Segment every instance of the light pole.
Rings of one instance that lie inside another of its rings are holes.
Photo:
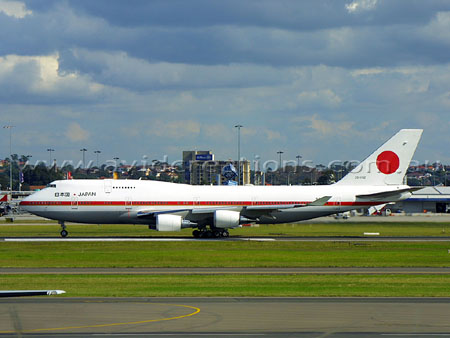
[[[85,153],[87,150],[86,148],[83,148],[79,150],[83,153],[83,168],[86,169],[85,166]]]
[[[51,148],[49,148],[46,150],[50,153],[49,158],[49,168],[53,167],[52,166],[52,152],[56,151],[55,150]]]
[[[300,155],[298,155],[296,156],[297,160],[297,167],[295,172],[297,173],[296,178],[297,178],[297,182],[299,182],[296,184],[300,184],[300,178],[299,174],[300,170],[300,159],[303,157]]]
[[[300,168],[300,159],[303,157],[301,155],[297,155],[296,157],[298,162],[298,168]]]
[[[102,152],[98,150],[95,150],[94,153],[96,154],[97,164],[97,168],[99,168],[99,154]]]
[[[15,126],[9,125],[5,126],[3,126],[3,128],[8,129],[9,129],[10,133],[10,148],[9,146],[10,154],[10,185],[11,199],[12,197],[12,128],[16,127]]]
[[[118,165],[117,160],[119,160],[119,157],[115,157],[113,158],[115,161],[115,169],[117,172],[117,167]]]
[[[281,157],[284,152],[282,151],[278,151],[277,154],[279,154],[279,168],[282,169],[282,157]]]
[[[281,151],[278,151],[277,153],[279,156],[279,172],[280,184],[283,184],[281,183],[282,173],[282,154],[285,152]]]
[[[243,126],[239,124],[234,127],[238,129],[238,185],[240,185],[241,177],[241,173],[240,158],[241,160],[240,153],[240,131]]]

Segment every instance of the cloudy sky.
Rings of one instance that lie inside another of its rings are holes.
[[[167,154],[169,161],[180,160],[182,149],[212,150],[219,159],[237,158],[237,139],[236,124],[242,124],[242,155],[249,159],[259,155],[263,160],[277,159],[276,151],[284,150],[283,159],[294,159],[297,154],[308,160],[325,164],[333,160],[361,160],[400,128],[424,128],[424,134],[415,159],[450,163],[450,1],[446,0],[185,0],[38,0],[18,1],[0,0],[0,117],[2,124],[13,124],[13,152],[33,156],[33,160],[49,158],[48,148],[54,148],[56,160],[81,160],[80,148],[87,148],[86,159],[95,159],[93,150],[102,150],[100,160],[105,161],[116,156],[129,162],[143,158],[160,159]],[[3,144],[0,158],[9,154],[9,133],[1,128]]]

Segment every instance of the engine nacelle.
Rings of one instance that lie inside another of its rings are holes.
[[[165,214],[160,214],[162,215],[157,215],[156,220],[156,230],[159,231],[180,231],[181,229],[182,221],[182,217],[177,215]]]
[[[240,212],[233,211],[227,210],[216,210],[214,213],[214,226],[218,228],[229,228],[238,227],[240,223]]]

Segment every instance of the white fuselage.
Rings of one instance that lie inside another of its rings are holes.
[[[135,180],[106,180],[68,180],[51,182],[48,187],[22,200],[21,207],[34,214],[55,220],[85,223],[106,224],[124,223],[129,224],[150,224],[148,219],[138,217],[139,213],[153,213],[168,212],[180,215],[195,222],[197,216],[191,212],[199,209],[214,210],[226,209],[241,212],[247,207],[265,207],[295,205],[300,207],[275,210],[268,215],[259,216],[256,223],[273,223],[294,222],[355,209],[366,208],[371,206],[405,199],[410,196],[410,192],[400,192],[392,198],[360,198],[356,196],[405,189],[409,186],[348,186],[335,184],[320,186],[195,186],[155,181]],[[307,205],[325,196],[331,196],[324,205],[312,206]]]

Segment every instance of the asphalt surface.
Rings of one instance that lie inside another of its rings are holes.
[[[79,337],[86,337],[103,335],[124,337],[135,336],[163,337],[168,336],[212,336],[239,337],[254,336],[283,337],[363,337],[408,336],[426,337],[435,335],[450,336],[450,298],[68,298],[14,298],[0,300],[0,336]]]
[[[72,274],[83,275],[178,275],[231,275],[235,274],[244,275],[286,275],[299,274],[308,275],[312,274],[329,275],[364,275],[368,274],[373,275],[379,274],[404,275],[450,275],[450,267],[405,267],[380,267],[374,268],[354,267],[310,268],[253,268],[249,267],[241,268],[188,268],[184,267],[182,268],[0,268],[0,275],[35,274],[39,274],[68,275]]]

